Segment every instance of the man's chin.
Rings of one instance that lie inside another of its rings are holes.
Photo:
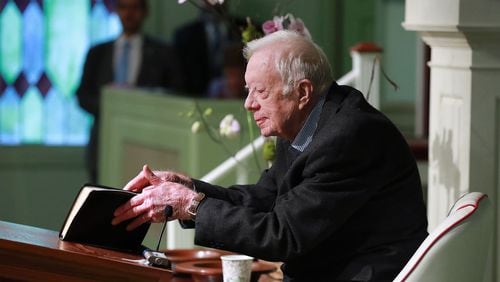
[[[270,132],[265,130],[266,129],[261,129],[260,132],[261,136],[265,137],[269,137],[273,136]]]

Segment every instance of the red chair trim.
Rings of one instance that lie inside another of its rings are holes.
[[[459,220],[458,220],[440,233],[429,245],[422,254],[417,261],[408,272],[402,279],[402,281],[405,281],[408,277],[416,268],[420,263],[431,247],[445,234],[452,229],[465,220],[470,216],[477,210],[478,204],[481,200],[487,197],[486,193],[479,198],[478,198],[475,204],[466,204],[456,209],[457,210],[459,210],[468,206],[470,206],[474,207],[474,209],[464,216]]]

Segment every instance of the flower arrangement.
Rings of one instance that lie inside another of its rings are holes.
[[[235,139],[240,136],[240,124],[233,114],[228,114],[220,121],[218,129],[213,125],[212,114],[213,116],[213,109],[209,107],[202,109],[200,105],[195,102],[195,109],[190,111],[187,113],[180,113],[179,116],[189,118],[193,120],[191,128],[191,132],[195,134],[203,132],[206,132],[212,141],[219,144],[229,155],[234,155],[225,143],[223,139]]]
[[[233,114],[228,114],[221,120],[219,124],[219,128],[218,132],[214,132],[215,129],[209,124],[208,119],[213,113],[213,109],[210,107],[204,109],[202,113],[200,106],[197,104],[196,106],[198,110],[199,119],[195,119],[191,127],[192,133],[197,133],[202,132],[205,128],[210,131],[208,134],[212,135],[213,139],[219,140],[221,138],[236,139],[240,134],[240,125],[238,121]],[[190,112],[185,115],[189,118],[193,118],[195,113]]]
[[[228,114],[220,121],[218,131],[209,121],[213,111],[212,108],[201,109],[197,103],[194,110],[186,115],[194,120],[190,129],[194,133],[207,132],[208,136],[215,142],[221,145],[228,154],[233,155],[225,144],[223,140],[237,138],[240,134],[241,127],[240,124],[233,114]],[[274,16],[272,20],[265,21],[261,27],[262,32],[254,25],[249,17],[247,17],[247,24],[245,28],[241,30],[241,38],[243,43],[247,43],[253,40],[280,30],[292,30],[306,37],[311,38],[310,33],[301,19],[294,17],[292,14],[288,13],[282,16]],[[188,2],[201,9],[206,9],[212,7],[215,14],[223,18],[226,16],[219,7],[224,3],[224,0],[178,0],[179,5]],[[263,148],[263,158],[270,166],[274,160],[275,156],[275,138],[266,138]],[[250,112],[247,112],[247,120],[250,140],[254,140],[256,136],[253,131],[253,120]],[[254,157],[256,161],[257,168],[261,170],[255,148],[254,150]],[[225,22],[230,23],[230,21]]]
[[[195,101],[195,109],[185,113],[179,113],[179,117],[186,117],[192,120],[191,131],[193,134],[206,133],[212,141],[220,145],[225,152],[230,156],[234,156],[234,154],[226,143],[226,141],[234,140],[241,136],[241,129],[242,127],[234,115],[230,113],[225,115],[219,123],[217,128],[214,124],[218,124],[213,120],[213,109],[210,107],[203,108]],[[274,138],[266,138],[262,152],[262,158],[268,165],[270,167],[275,158],[275,143]],[[255,140],[254,125],[252,117],[247,111],[247,115],[248,136],[251,141]],[[255,149],[253,151],[256,167],[259,171],[261,170],[259,158]]]
[[[311,38],[311,36],[303,21],[299,18],[295,18],[292,14],[289,13],[283,16],[274,16],[272,20],[269,20],[263,23],[262,28],[265,35],[270,34],[279,30],[292,30],[308,38]]]

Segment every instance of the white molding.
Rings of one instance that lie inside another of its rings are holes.
[[[462,24],[455,24],[443,25],[423,23],[415,23],[403,22],[402,25],[406,30],[432,32],[434,31],[439,32],[468,32],[491,33],[496,33],[500,32],[500,25],[490,25],[470,24],[466,25]]]

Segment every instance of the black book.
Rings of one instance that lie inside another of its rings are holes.
[[[131,231],[127,231],[126,227],[133,219],[125,221],[115,226],[111,224],[114,211],[120,206],[138,193],[99,185],[85,184],[80,190],[72,206],[60,231],[59,236],[61,240],[81,243],[124,252],[139,254],[145,249],[142,244],[151,223],[145,223]]]

